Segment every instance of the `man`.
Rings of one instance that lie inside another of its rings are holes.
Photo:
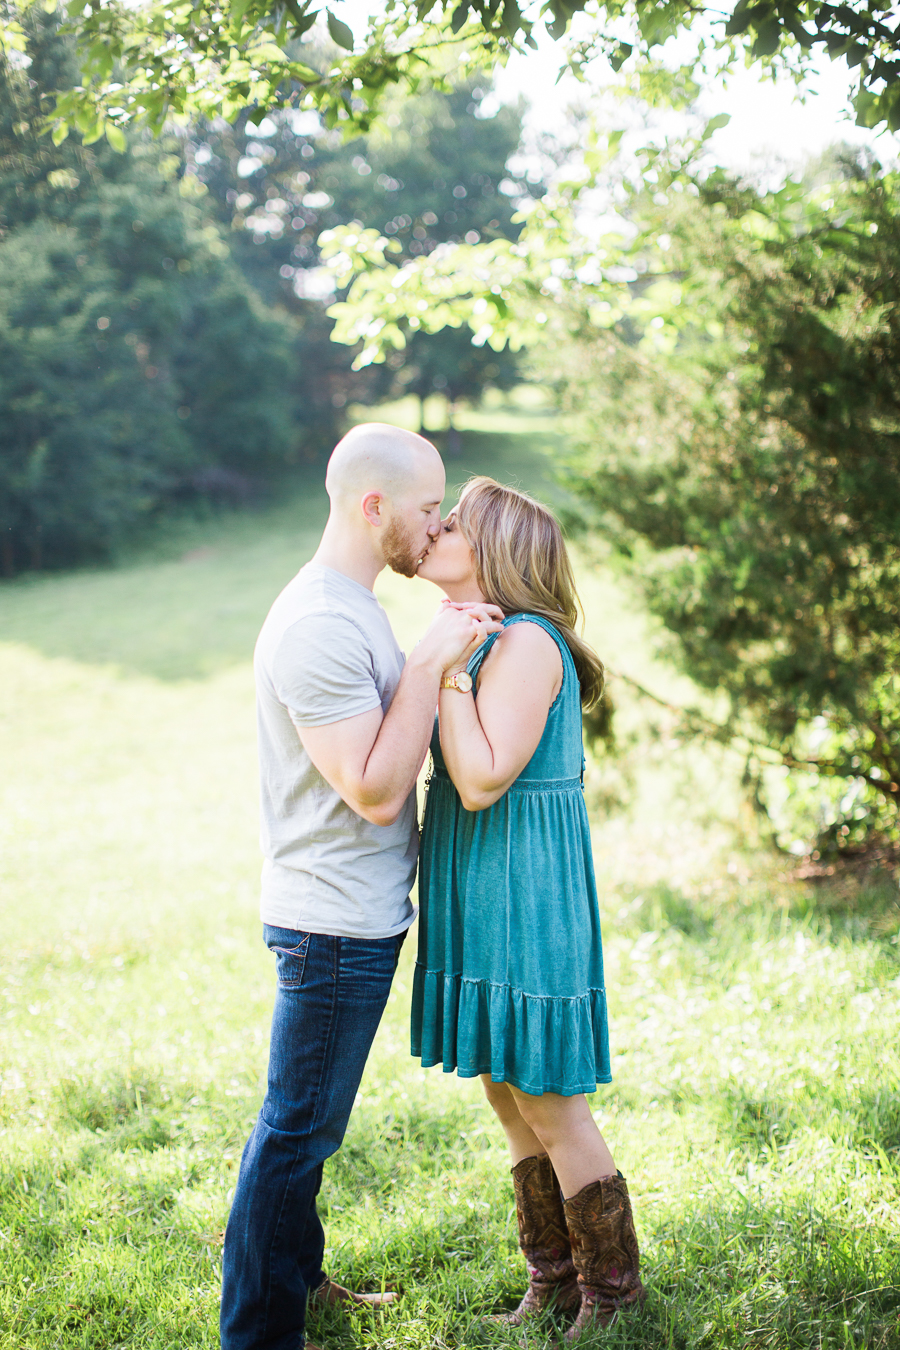
[[[409,898],[418,854],[415,783],[429,744],[441,678],[500,626],[485,607],[442,610],[406,662],[371,587],[385,566],[411,577],[438,534],[445,483],[443,464],[435,448],[422,437],[374,422],[353,429],[334,449],[325,476],[331,511],[318,550],[276,600],[262,628],[255,653],[261,783],[263,869],[261,910],[266,942],[276,955],[278,981],[272,1029],[267,1094],[243,1156],[225,1241],[221,1325],[223,1350],[303,1350],[307,1301],[387,1301],[387,1297],[355,1295],[328,1280],[322,1267],[325,1237],[315,1206],[325,1161],[341,1144],[368,1053],[386,1002],[403,938],[415,914]]]

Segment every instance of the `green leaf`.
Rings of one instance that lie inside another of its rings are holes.
[[[327,26],[329,34],[334,42],[345,50],[352,51],[354,46],[354,40],[352,32],[348,26],[335,17],[329,9],[327,15]]]
[[[740,0],[725,27],[725,36],[737,36],[746,31],[750,25],[764,10],[762,6],[750,3],[746,0]]]
[[[119,154],[124,154],[127,150],[127,139],[122,129],[113,123],[107,122],[105,128],[106,139],[113,150]]]
[[[451,31],[455,34],[459,32],[465,23],[467,19],[469,11],[469,5],[468,0],[463,0],[454,12],[451,21]]]
[[[69,131],[69,123],[64,120],[60,120],[53,128],[51,136],[52,141],[55,146],[59,146],[68,137]]]
[[[317,10],[310,13],[300,15],[295,21],[293,26],[295,36],[301,36],[307,32],[314,24],[318,16],[320,11]]]
[[[608,58],[611,66],[614,71],[618,71],[627,59],[631,56],[633,49],[632,45],[624,42],[620,42],[615,50]]]
[[[648,49],[663,43],[677,32],[679,21],[669,6],[644,5],[638,11],[638,19],[639,29],[645,45]]]
[[[782,28],[777,18],[770,18],[759,24],[757,31],[757,36],[752,48],[752,53],[755,57],[771,55],[777,51],[781,41],[782,33]]]
[[[708,121],[701,136],[701,140],[705,142],[715,131],[729,124],[732,115],[723,113],[715,116]]]

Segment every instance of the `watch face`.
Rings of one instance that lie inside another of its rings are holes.
[[[466,671],[462,671],[457,674],[455,678],[457,687],[461,692],[468,692],[471,690],[473,681],[471,675]]]

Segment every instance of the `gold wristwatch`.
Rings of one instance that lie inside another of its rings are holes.
[[[445,675],[442,678],[440,687],[443,689],[452,689],[466,693],[471,691],[473,682],[470,674],[465,670],[449,676]]]

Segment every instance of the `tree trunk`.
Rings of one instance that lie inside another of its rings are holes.
[[[455,402],[448,397],[447,402],[447,419],[446,452],[448,457],[459,457],[461,453],[461,434],[454,424]]]

